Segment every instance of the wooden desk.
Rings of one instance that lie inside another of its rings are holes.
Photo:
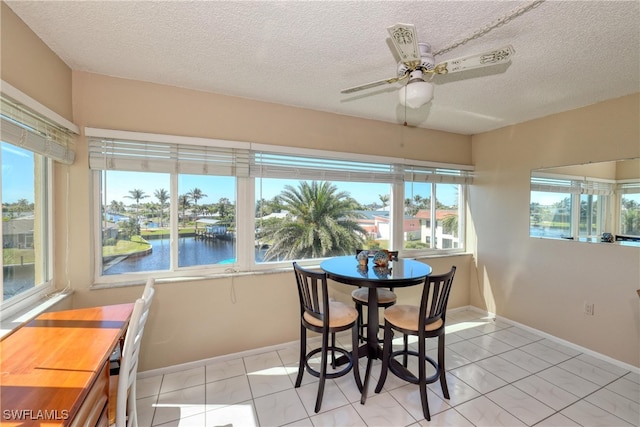
[[[56,425],[69,426],[84,425],[88,421],[91,426],[103,421],[108,423],[109,373],[109,358],[126,329],[133,309],[133,303],[44,313],[0,340],[0,426]]]

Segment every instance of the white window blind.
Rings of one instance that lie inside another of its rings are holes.
[[[613,193],[614,187],[611,183],[597,181],[583,180],[564,179],[540,176],[531,176],[531,191],[568,193],[573,194],[610,195]]]
[[[579,193],[579,188],[575,187],[573,181],[569,180],[550,178],[539,177],[531,176],[531,191],[549,192],[572,193]]]
[[[473,180],[472,171],[440,168],[434,168],[408,165],[404,167],[404,181],[413,182],[445,183],[456,184],[471,184]]]
[[[286,178],[335,181],[368,182],[393,183],[407,181],[470,184],[472,180],[472,172],[464,170],[436,168],[398,164],[392,162],[388,163],[353,160],[337,159],[256,151],[251,153],[250,168],[250,176],[268,178]]]
[[[615,192],[618,194],[636,194],[640,193],[640,181],[636,182],[629,182],[619,183],[617,184]]]
[[[91,169],[100,170],[123,170],[132,171],[231,176],[248,176],[248,150],[244,148],[237,148],[221,146],[216,146],[212,139],[211,145],[200,145],[184,143],[174,143],[159,141],[141,141],[109,138],[89,137],[89,165]]]
[[[614,185],[610,183],[584,180],[579,182],[581,192],[580,194],[600,195],[603,196],[612,195],[614,191]]]
[[[409,180],[450,183],[469,184],[472,180],[472,171],[400,164],[397,159],[386,162],[381,158],[348,159],[346,155],[333,157],[329,154],[302,152],[287,154],[280,150],[269,151],[264,149],[265,145],[259,144],[256,150],[251,143],[212,140],[208,139],[86,128],[89,146],[89,167],[96,170],[121,170],[178,173],[241,176],[248,176],[256,178],[274,178],[308,180],[393,183]]]
[[[258,151],[253,151],[251,155],[250,168],[250,177],[283,178],[306,180],[346,181],[355,182],[379,182],[383,183],[400,181],[403,177],[395,169],[394,165],[379,163],[315,157],[299,155],[291,155]]]
[[[0,99],[0,137],[6,142],[45,156],[59,162],[66,164],[73,164],[75,157],[73,146],[76,137],[71,131],[53,123],[36,113],[29,110],[3,95]]]

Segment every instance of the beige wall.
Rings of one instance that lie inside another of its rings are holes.
[[[471,162],[470,137],[448,133],[361,119],[208,93],[81,72],[73,72],[74,107],[74,122],[80,126],[202,137],[300,147],[389,156],[422,160],[427,152],[432,161],[467,164]]]
[[[0,74],[1,78],[65,118],[71,121],[72,115],[71,92],[71,71],[67,65],[46,46],[3,1],[0,10],[0,30]]]
[[[640,179],[640,159],[633,160],[628,160],[621,162],[617,162],[616,175],[616,179],[621,180],[625,180],[632,179],[636,180]]]
[[[471,220],[478,237],[474,243],[478,280],[470,286],[471,305],[477,306],[630,364],[640,367],[640,302],[635,290],[640,287],[640,249],[603,244],[593,244],[533,238],[529,238],[529,178],[531,169],[536,168],[640,157],[640,96],[636,94],[475,136],[472,140],[475,175],[470,198]],[[595,316],[586,316],[583,312],[584,300],[595,303]]]

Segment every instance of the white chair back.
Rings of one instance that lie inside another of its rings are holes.
[[[143,296],[136,301],[134,307],[125,338],[122,352],[118,384],[115,425],[118,427],[137,427],[136,396],[136,380],[139,354],[141,342],[152,299],[155,292],[154,285],[154,279],[149,279],[146,284]]]

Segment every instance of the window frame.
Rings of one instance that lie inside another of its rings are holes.
[[[149,141],[157,140],[171,143],[188,144],[195,140],[200,144],[213,146],[234,144],[249,151],[250,164],[249,169],[249,176],[236,176],[236,262],[232,264],[185,267],[176,268],[172,262],[170,270],[156,271],[152,272],[156,278],[207,277],[238,273],[261,272],[290,267],[292,261],[270,262],[257,263],[253,255],[255,230],[256,184],[258,178],[251,171],[252,165],[251,160],[254,153],[266,153],[294,157],[298,156],[339,162],[369,162],[389,165],[393,170],[392,176],[404,176],[404,169],[395,170],[410,165],[414,167],[454,170],[464,175],[464,182],[457,182],[462,185],[458,197],[460,241],[463,243],[460,248],[420,250],[403,250],[403,256],[414,257],[424,257],[436,254],[464,253],[465,249],[466,198],[468,194],[468,185],[472,178],[473,166],[467,165],[449,164],[402,159],[380,156],[253,143],[134,132],[92,128],[85,128],[85,135],[89,138],[117,138]],[[93,231],[94,286],[103,286],[139,283],[143,276],[148,276],[151,272],[128,273],[109,275],[102,275],[101,225],[100,216],[101,208],[100,191],[100,170],[91,170],[93,209],[92,215]],[[402,248],[402,221],[395,221],[394,218],[403,218],[404,180],[396,179],[392,181],[382,181],[390,183],[390,220],[392,225],[390,246]],[[172,182],[170,203],[171,211],[172,230],[177,230],[178,210],[177,173],[170,173]],[[318,265],[321,259],[298,260],[301,265]],[[301,176],[287,176],[288,179],[312,180],[306,173]],[[325,179],[317,179],[333,182],[334,174]],[[434,179],[432,183],[434,187],[439,180]]]
[[[600,236],[612,228],[610,213],[615,199],[614,195],[615,181],[603,179],[553,174],[542,172],[535,172],[530,176],[530,189],[529,206],[531,206],[531,193],[536,192],[547,192],[567,195],[571,202],[569,236],[556,237],[548,236],[536,236],[531,234],[531,217],[529,223],[529,236],[533,238],[562,239],[581,241],[598,241]],[[597,228],[595,236],[589,232],[584,236],[580,234],[582,199],[586,195],[598,195],[597,220]]]
[[[36,198],[39,190],[44,200],[40,203],[46,205],[41,208],[43,233],[41,268],[44,276],[43,281],[35,284],[34,288],[21,293],[6,301],[0,301],[0,312],[2,319],[6,319],[33,306],[55,290],[55,244],[54,240],[56,223],[54,186],[54,160],[66,164],[67,188],[67,203],[68,199],[68,168],[75,158],[74,145],[75,138],[80,132],[79,128],[74,124],[16,88],[2,79],[1,84],[2,89],[1,94],[3,101],[3,116],[16,121],[12,123],[23,123],[30,139],[24,149],[34,152],[34,170],[38,162],[42,162],[40,175],[35,174],[34,180],[39,180],[40,189],[35,186]],[[43,132],[49,135],[53,138],[43,145],[39,141]],[[65,249],[68,264],[69,248],[67,242]],[[3,238],[0,234],[0,245]]]
[[[618,223],[615,230],[617,234],[623,237],[627,237],[633,239],[640,239],[640,234],[632,234],[627,232],[623,233],[622,206],[623,197],[628,194],[640,195],[640,182],[636,179],[627,179],[623,180],[618,180],[616,184],[615,197],[614,216]]]
[[[54,261],[52,256],[54,249],[53,235],[54,221],[54,213],[52,196],[53,192],[53,160],[34,152],[34,170],[38,162],[42,163],[39,167],[41,168],[40,173],[42,180],[34,184],[42,186],[40,190],[34,188],[36,195],[39,190],[42,195],[43,199],[39,204],[44,206],[40,206],[40,214],[42,217],[37,220],[41,222],[40,227],[44,229],[42,240],[42,258],[39,263],[43,273],[44,279],[41,283],[35,283],[33,288],[19,294],[7,300],[2,299],[0,307],[3,317],[12,314],[29,306],[47,294],[53,291]],[[35,227],[35,222],[38,217],[34,212],[34,229]],[[0,236],[0,244],[2,244],[2,236]],[[34,200],[34,207],[36,204],[36,200]],[[39,160],[36,156],[40,156]]]

